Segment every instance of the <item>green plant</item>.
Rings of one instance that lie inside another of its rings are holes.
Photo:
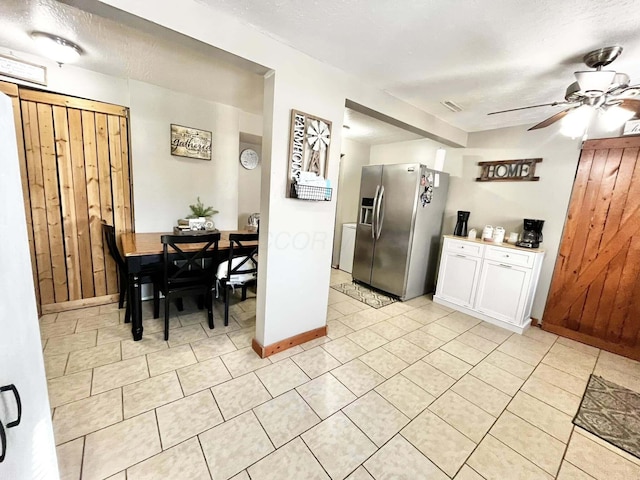
[[[220,213],[212,208],[211,206],[207,207],[204,206],[199,197],[197,197],[197,203],[188,206],[191,210],[191,214],[187,218],[209,217],[215,214]]]

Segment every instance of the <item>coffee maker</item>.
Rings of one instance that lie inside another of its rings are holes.
[[[457,211],[457,222],[454,231],[453,235],[456,236],[467,237],[467,230],[468,220],[471,212],[465,211]]]
[[[520,239],[516,244],[516,246],[527,248],[538,248],[543,239],[542,230],[544,224],[544,220],[532,219],[524,219],[524,226],[522,235]]]

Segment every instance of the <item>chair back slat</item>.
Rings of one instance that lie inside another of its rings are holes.
[[[257,261],[258,245],[246,245],[246,243],[253,242],[257,242],[259,237],[258,233],[244,234],[235,233],[229,235],[230,248],[229,249],[227,279],[236,274],[246,274],[257,273],[258,262]],[[241,261],[234,265],[233,259],[240,256],[246,257]]]
[[[160,236],[163,247],[164,279],[165,285],[171,285],[178,287],[182,284],[191,284],[197,279],[213,285],[215,277],[214,272],[214,266],[217,262],[220,233],[194,236],[166,235]],[[203,245],[195,251],[185,251],[184,246],[195,243]]]
[[[103,221],[102,226],[103,236],[108,248],[110,254],[117,264],[120,269],[124,270],[126,265],[124,259],[120,253],[117,243],[116,237],[115,230],[114,226],[110,225]]]

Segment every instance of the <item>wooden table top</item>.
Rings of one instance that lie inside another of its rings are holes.
[[[121,235],[122,250],[125,257],[151,255],[158,255],[163,253],[163,247],[161,240],[161,235],[174,235],[174,232],[164,232],[142,233],[127,232]],[[234,233],[248,234],[257,233],[244,230],[237,230],[233,231],[220,231],[221,237],[219,244],[219,250],[224,250],[229,249],[229,234]],[[204,244],[195,243],[187,245],[183,248],[184,251],[197,250]],[[258,242],[248,242],[247,246],[256,245]]]

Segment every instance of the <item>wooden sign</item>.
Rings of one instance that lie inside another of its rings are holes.
[[[491,181],[539,181],[539,177],[535,176],[535,172],[536,164],[542,162],[542,158],[536,158],[532,159],[509,160],[497,161],[477,162],[481,169],[480,177],[476,178],[476,181],[486,182]]]
[[[623,131],[623,135],[636,135],[640,134],[640,120],[633,120],[625,123]]]
[[[291,186],[298,183],[302,172],[312,172],[326,179],[328,171],[329,148],[331,137],[331,122],[316,116],[311,115],[292,109],[291,117],[290,141],[288,155],[287,188],[286,197],[291,198]]]
[[[212,136],[212,132],[208,131],[171,124],[171,154],[177,156],[206,160],[211,160]]]

